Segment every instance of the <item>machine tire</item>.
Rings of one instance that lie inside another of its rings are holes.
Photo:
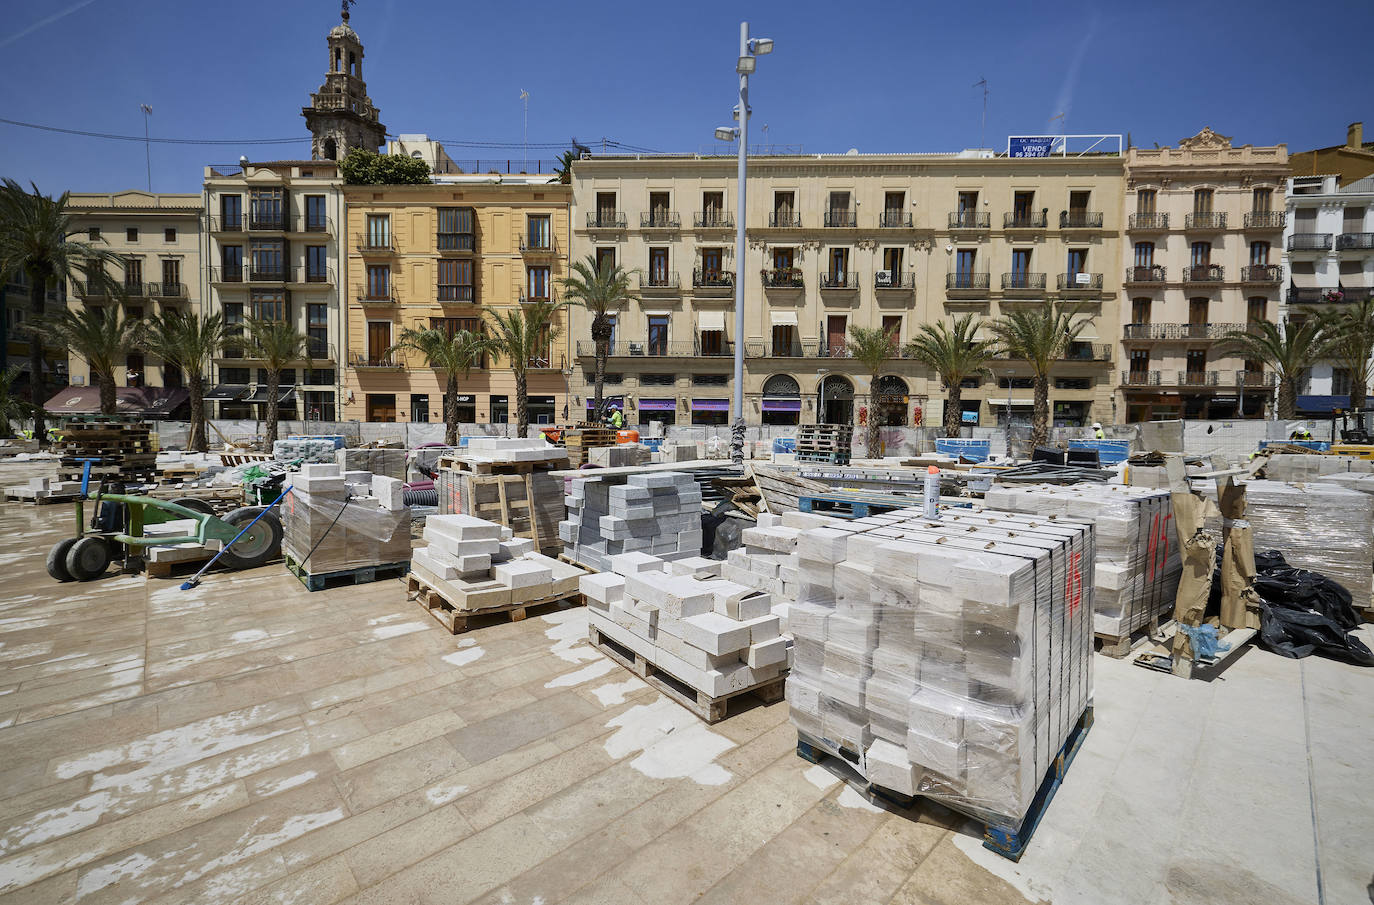
[[[193,498],[183,498],[172,500],[173,504],[207,515],[214,515],[213,507],[206,501],[202,499],[191,497]]]
[[[76,540],[68,551],[65,563],[67,570],[73,579],[80,581],[88,581],[102,576],[107,570],[112,558],[110,545],[103,538],[87,536]]]
[[[76,542],[77,538],[67,538],[56,543],[50,550],[46,559],[46,568],[51,577],[60,582],[68,582],[74,580],[66,566],[66,559],[69,551]]]
[[[218,561],[228,568],[237,570],[254,568],[265,564],[279,555],[283,534],[281,523],[274,513],[268,512],[261,517],[251,532],[223,551]],[[244,507],[231,512],[224,517],[224,521],[240,529],[248,524],[262,512],[262,507]]]

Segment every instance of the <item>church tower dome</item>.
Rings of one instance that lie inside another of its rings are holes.
[[[362,74],[363,46],[358,35],[349,24],[349,6],[352,0],[342,0],[341,21],[327,36],[329,63],[324,83],[311,96],[311,105],[302,109],[307,127],[312,133],[312,159],[339,160],[353,147],[362,147],[376,152],[385,142],[385,128],[379,120],[379,111],[368,96]]]

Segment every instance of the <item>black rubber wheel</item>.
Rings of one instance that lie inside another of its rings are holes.
[[[67,538],[55,544],[50,550],[46,559],[46,568],[51,577],[60,582],[67,582],[73,580],[71,574],[67,571],[66,560],[69,551],[76,542],[77,538]]]
[[[183,498],[170,501],[172,503],[202,514],[209,515],[214,515],[213,507],[206,501],[198,498]]]
[[[69,550],[66,559],[66,568],[73,579],[80,581],[88,581],[102,576],[107,570],[112,559],[110,546],[103,538],[87,536],[76,540]]]
[[[254,568],[265,564],[279,555],[283,532],[280,521],[274,513],[268,512],[242,537],[225,550],[218,561],[230,569],[243,569]],[[240,530],[254,520],[263,511],[261,507],[245,507],[233,511],[224,517],[224,521]]]

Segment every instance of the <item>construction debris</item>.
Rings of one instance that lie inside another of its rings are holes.
[[[700,554],[702,543],[701,512],[702,493],[691,474],[672,471],[644,471],[625,475],[607,475],[573,479],[570,494],[565,500],[569,517],[559,524],[559,535],[572,559],[598,571],[609,570],[612,557],[621,553],[640,552],[671,560]]]

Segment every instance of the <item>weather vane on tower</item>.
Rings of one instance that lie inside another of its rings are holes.
[[[358,0],[341,0],[341,15],[342,19],[346,24],[350,17],[349,9],[351,5],[355,4]]]

